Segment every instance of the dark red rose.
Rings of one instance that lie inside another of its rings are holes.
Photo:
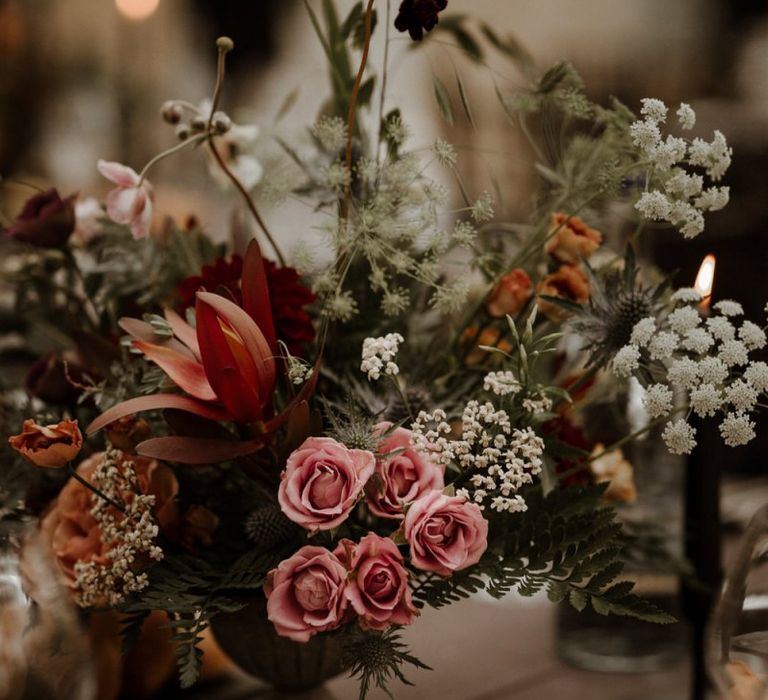
[[[398,14],[395,20],[395,26],[398,31],[403,32],[408,31],[413,41],[423,40],[424,30],[429,31],[437,25],[439,20],[438,14],[447,7],[447,0],[403,0],[400,6]]]
[[[55,248],[64,246],[75,229],[76,222],[74,204],[77,195],[72,195],[63,200],[55,188],[37,194],[26,202],[21,212],[6,231],[8,236],[22,242],[41,247]]]
[[[299,273],[292,267],[279,267],[273,262],[265,259],[264,263],[272,313],[277,338],[285,343],[292,355],[303,357],[305,344],[314,340],[315,332],[311,318],[303,308],[315,301],[315,294],[299,283]],[[244,259],[235,254],[228,260],[222,257],[217,259],[210,265],[203,266],[200,275],[187,278],[180,283],[179,288],[182,310],[194,305],[196,292],[202,289],[213,292],[225,292],[238,304],[242,304],[242,296],[240,286]]]

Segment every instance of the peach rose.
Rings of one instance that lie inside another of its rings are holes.
[[[443,468],[435,464],[411,445],[412,432],[404,428],[397,428],[381,442],[378,451],[383,454],[398,452],[386,458],[377,460],[375,473],[379,479],[369,481],[366,491],[368,506],[373,513],[383,518],[404,519],[403,505],[417,499],[426,492],[436,489],[441,491],[444,487]],[[384,421],[376,426],[377,433],[382,434],[388,430],[392,424]]]
[[[418,500],[409,508],[404,521],[404,535],[410,546],[410,558],[414,566],[425,571],[430,571],[446,576],[477,563],[487,547],[488,522],[484,518],[478,505],[467,501],[461,496],[448,496],[438,491],[432,491]]]
[[[69,479],[40,523],[42,531],[49,541],[67,583],[72,587],[75,581],[74,568],[77,561],[104,563],[110,546],[102,543],[100,528],[91,513],[95,496],[91,491],[74,479]],[[178,529],[178,511],[175,499],[178,493],[178,483],[171,469],[156,460],[143,457],[130,457],[135,467],[138,488],[144,494],[156,496],[153,512],[162,531],[173,537]],[[81,463],[76,470],[78,474],[89,481],[105,453],[96,453]]]
[[[413,604],[408,584],[408,574],[403,565],[403,558],[396,545],[391,539],[382,537],[370,532],[357,545],[348,540],[342,540],[339,547],[344,547],[349,558],[348,568],[351,573],[345,593],[358,617],[362,629],[386,630],[390,625],[409,625],[419,613]]]
[[[500,318],[506,315],[515,316],[522,310],[532,293],[532,283],[527,273],[522,268],[516,268],[503,276],[493,289],[486,300],[485,305],[487,312],[495,318]]]
[[[347,583],[347,571],[336,553],[318,546],[306,545],[267,574],[264,590],[267,600],[267,617],[273,624],[278,634],[298,642],[306,642],[317,633],[335,629],[345,622],[348,600],[345,594]]]
[[[366,450],[350,449],[330,437],[310,437],[288,457],[286,466],[282,474],[278,494],[278,501],[285,515],[294,522],[305,528],[313,530],[325,530],[335,528],[345,520],[356,503],[366,483],[374,471],[376,462],[374,454]]]
[[[578,264],[582,258],[588,258],[602,243],[603,237],[600,232],[586,225],[582,219],[576,216],[569,216],[563,213],[552,214],[549,232],[551,236],[545,245],[545,251],[562,263]]]
[[[21,454],[24,458],[35,466],[47,468],[60,468],[65,466],[76,457],[82,447],[83,439],[76,420],[63,420],[56,424],[42,426],[30,419],[26,419],[23,424],[21,434],[9,438],[9,442],[12,448]]]
[[[579,268],[572,265],[561,265],[559,269],[543,278],[537,288],[537,294],[553,296],[568,300],[576,303],[583,304],[589,299],[590,289],[586,275]],[[569,312],[549,301],[539,298],[537,302],[539,310],[551,320],[556,321],[562,321],[569,317]]]
[[[610,482],[603,496],[607,501],[631,503],[636,500],[637,494],[632,465],[625,457],[621,449],[616,449],[603,454],[605,446],[599,442],[593,447],[592,455],[598,457],[589,463],[590,470],[596,483]]]

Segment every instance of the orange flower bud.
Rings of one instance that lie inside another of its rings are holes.
[[[582,304],[589,299],[590,291],[588,280],[583,272],[577,267],[570,265],[562,265],[558,270],[544,277],[537,287],[537,294],[558,297]],[[551,321],[562,321],[569,317],[569,312],[553,303],[540,298],[537,302],[539,311],[547,316]]]
[[[122,417],[109,424],[105,429],[106,436],[112,445],[124,452],[135,453],[135,449],[138,444],[151,437],[151,430],[147,422],[132,415]]]
[[[56,424],[45,426],[39,425],[30,419],[23,422],[22,432],[18,435],[9,438],[9,442],[12,448],[18,452],[33,465],[46,468],[60,468],[65,466],[76,457],[82,447],[83,439],[76,420],[63,420]]]
[[[520,268],[516,268],[503,276],[491,292],[486,301],[486,309],[489,315],[498,318],[508,315],[516,316],[526,304],[532,293],[532,285],[528,274]]]
[[[547,242],[545,248],[546,252],[561,262],[573,264],[579,263],[581,259],[589,257],[602,243],[603,237],[601,233],[595,229],[589,227],[581,218],[574,216],[569,216],[563,213],[552,214],[549,232],[551,236]]]

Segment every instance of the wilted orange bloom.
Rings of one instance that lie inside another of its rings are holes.
[[[590,470],[596,483],[610,482],[603,496],[606,500],[615,502],[630,503],[634,502],[637,497],[633,468],[630,462],[626,460],[621,449],[616,449],[603,454],[590,462]],[[592,455],[599,455],[604,452],[605,448],[603,444],[597,443],[592,451]]]
[[[469,366],[474,366],[490,359],[495,359],[493,354],[486,351],[477,346],[488,346],[497,347],[506,352],[512,351],[512,345],[508,340],[504,339],[502,331],[494,327],[489,327],[484,329],[478,334],[478,328],[475,326],[470,326],[464,331],[463,338],[464,343],[473,343],[474,346],[465,359],[465,363]]]
[[[546,252],[561,262],[573,264],[579,263],[581,259],[589,257],[599,246],[602,242],[603,236],[598,230],[591,228],[580,218],[562,213],[552,214],[549,232],[551,236],[547,242],[545,248]]]
[[[138,444],[151,437],[151,430],[147,422],[132,415],[130,416],[125,416],[114,421],[105,428],[106,437],[113,446],[124,452],[135,453],[135,449]]]
[[[76,457],[82,447],[83,439],[76,420],[63,420],[56,424],[42,426],[30,419],[26,419],[23,424],[21,434],[9,438],[9,442],[12,448],[18,452],[33,465],[46,468],[60,468],[65,466]]]
[[[561,265],[558,270],[544,277],[537,287],[537,294],[559,297],[573,302],[582,304],[589,299],[590,291],[588,280],[583,272],[579,268],[572,265]],[[565,320],[569,315],[566,310],[549,301],[539,298],[537,302],[539,311],[546,315],[550,320],[557,321]]]
[[[503,276],[491,292],[486,301],[486,309],[490,316],[498,318],[508,315],[515,316],[522,310],[532,293],[532,286],[530,278],[522,268],[516,268]]]

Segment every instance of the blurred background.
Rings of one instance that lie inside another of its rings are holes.
[[[259,125],[256,153],[270,179],[272,163],[277,169],[275,138],[306,135],[328,92],[327,67],[302,0],[0,0],[0,216],[10,220],[35,187],[56,186],[63,195],[103,196],[109,188],[94,166],[99,158],[127,163],[138,171],[154,154],[174,144],[173,130],[159,118],[163,101],[177,97],[196,103],[210,95],[214,81],[216,36],[227,35],[235,39],[222,106],[239,122]],[[677,284],[690,285],[706,253],[717,255],[714,299],[735,298],[743,302],[748,317],[760,317],[768,294],[768,219],[765,190],[768,186],[768,4],[761,0],[578,0],[450,0],[448,13],[472,13],[503,35],[514,35],[543,68],[563,58],[572,62],[584,79],[591,98],[599,102],[613,94],[634,109],[647,96],[692,104],[698,115],[695,135],[710,137],[714,128],[722,129],[735,153],[725,184],[731,185],[731,205],[708,217],[706,232],[690,243],[671,230],[646,236],[644,253],[665,271],[678,270]],[[401,106],[415,148],[430,146],[437,132],[459,148],[464,173],[478,192],[498,179],[503,195],[495,210],[501,219],[520,220],[526,216],[536,177],[523,135],[505,115],[494,95],[494,85],[525,86],[524,77],[512,63],[496,56],[489,67],[477,67],[453,48],[447,33],[415,52],[406,36],[392,34],[387,106]],[[554,641],[546,636],[536,660],[516,641],[532,682],[510,691],[521,670],[514,665],[499,673],[496,694],[472,693],[473,698],[563,697],[580,683],[601,698],[684,697],[685,664],[646,678],[646,685],[622,688],[595,675],[553,677]],[[226,237],[233,196],[212,181],[200,154],[184,153],[153,170],[158,219],[168,215],[180,221],[193,213],[216,238]],[[759,440],[744,448],[727,450],[703,433],[703,452],[728,470],[722,507],[725,524],[738,530],[768,498],[768,440]],[[439,115],[432,93],[432,74],[445,75],[447,84],[455,85],[454,71],[460,71],[471,100],[477,128],[462,120],[449,128]],[[312,224],[310,213],[297,204],[264,209],[272,229],[288,250]],[[477,649],[487,655],[480,668],[496,662],[493,633]],[[449,678],[439,697],[471,697],[458,685]],[[509,623],[538,625],[534,613],[515,611]],[[379,64],[384,50],[383,32],[377,32],[372,61]],[[439,651],[429,659],[440,669],[451,663],[450,653]],[[339,12],[344,17],[355,2],[338,0]],[[297,98],[283,115],[286,96],[295,92]],[[392,21],[398,2],[392,0],[389,13]],[[351,685],[335,690],[342,699]],[[768,435],[765,419],[757,434]]]

